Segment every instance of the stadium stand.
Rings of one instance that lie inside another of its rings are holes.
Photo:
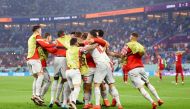
[[[163,3],[169,3],[174,1],[172,0],[159,0],[151,1],[151,2],[148,0],[100,0],[58,0],[48,1],[48,2],[45,0],[24,0],[21,2],[16,1],[18,0],[10,0],[12,1],[6,0],[1,0],[0,9],[0,16],[18,16],[18,11],[19,13],[19,17],[22,16],[40,16],[45,15],[49,16],[50,15],[54,16],[63,15],[72,15],[81,14],[92,13],[97,12],[114,10],[130,8],[135,7],[143,6],[147,5],[151,5]],[[188,1],[186,0],[175,0],[175,2],[182,1]],[[93,10],[96,9],[96,11]]]
[[[42,32],[50,32],[55,39],[56,35],[56,32],[61,29],[69,33],[73,31],[78,31],[85,32],[95,28],[105,30],[105,37],[110,43],[111,47],[110,49],[117,52],[120,51],[123,46],[128,39],[131,32],[137,31],[140,35],[140,42],[144,44],[147,49],[147,53],[144,57],[144,63],[149,64],[153,64],[157,62],[155,55],[157,52],[161,54],[172,64],[174,56],[174,51],[181,50],[185,50],[185,48],[190,48],[189,42],[190,32],[190,13],[188,10],[182,11],[155,12],[150,14],[144,13],[127,16],[119,16],[87,20],[71,21],[55,23],[54,22],[48,23],[44,23],[48,26]],[[22,6],[20,5],[24,3],[17,2],[17,1],[9,3],[7,0],[2,0],[2,3],[0,5],[0,16],[18,16],[14,13],[20,12],[21,17],[27,16],[44,15],[56,15],[79,14],[88,13],[92,12],[90,8],[97,8],[96,12],[103,11],[120,9],[125,8],[130,8],[130,5],[138,7],[140,6],[149,5],[159,4],[161,2],[170,2],[174,0],[158,0],[154,2],[147,4],[146,1],[148,0],[126,0],[122,2],[128,2],[122,4],[121,0],[109,2],[111,0],[103,0],[101,4],[95,4],[96,0],[92,0],[83,4],[77,4],[76,0],[70,1],[65,1],[55,0],[51,6],[47,5],[44,0],[39,1],[37,0],[30,1],[26,0],[23,1],[26,5]],[[0,24],[0,67],[11,67],[26,66],[25,62],[26,58],[27,39],[31,34],[31,27],[37,23],[12,23],[10,24]],[[180,40],[175,38],[178,37],[183,37],[180,41],[183,42],[186,41],[185,44],[176,43],[176,40]],[[183,62],[186,63],[190,57],[189,55],[185,55]],[[26,6],[31,2],[33,6],[28,7]],[[107,8],[107,9],[100,8],[99,10],[98,5]],[[182,0],[176,0],[177,2]],[[102,6],[103,5],[109,5],[107,6]]]

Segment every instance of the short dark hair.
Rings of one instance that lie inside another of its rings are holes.
[[[98,35],[101,37],[105,36],[104,35],[104,31],[100,29],[99,31],[98,29]]]
[[[93,37],[97,37],[97,32],[96,34],[97,30],[92,30],[89,32]]]
[[[86,33],[85,31],[82,35],[82,39],[85,40],[87,39],[88,35],[87,31]]]
[[[58,31],[57,35],[59,36],[57,37],[60,37],[64,35],[64,31],[63,30],[59,30],[61,31]]]
[[[131,32],[131,35],[138,38],[139,37],[138,33],[133,32],[132,34]]]
[[[69,34],[71,34],[75,35],[77,33],[74,31]]]
[[[77,38],[73,38],[70,40],[70,44],[71,46],[76,44],[77,42]]]
[[[47,34],[46,32],[44,38],[46,38],[51,35],[51,34],[47,32]]]
[[[34,26],[33,25],[32,32],[35,32],[37,29],[42,28],[38,25]]]
[[[75,37],[81,37],[82,35],[82,33],[80,32],[76,32],[75,35]]]

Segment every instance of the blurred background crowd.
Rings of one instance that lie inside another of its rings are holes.
[[[80,14],[93,13],[95,10],[96,8],[96,12],[108,11],[113,10],[130,8],[157,4],[161,3],[170,2],[174,2],[174,0],[151,0],[153,1],[147,0],[52,0],[47,2],[47,0],[22,0],[22,2],[17,0],[10,0],[12,1],[4,0],[0,0],[1,1],[0,8],[0,16],[35,16],[45,15],[49,16],[66,15],[73,15]],[[175,0],[175,2],[180,1],[188,1],[186,0]],[[19,11],[19,15],[18,14]]]
[[[52,35],[54,39],[57,37],[57,30],[64,30],[67,34],[74,31],[87,32],[92,29],[102,29],[105,33],[104,37],[110,44],[110,48],[112,51],[119,52],[126,42],[129,41],[129,37],[131,32],[136,32],[140,34],[140,41],[146,48],[146,53],[143,58],[144,64],[157,64],[157,59],[156,54],[160,54],[167,62],[169,64],[173,64],[175,60],[175,51],[187,51],[183,57],[183,63],[188,63],[190,60],[189,50],[190,46],[190,10],[182,10],[178,11],[159,12],[151,13],[146,13],[134,15],[126,16],[117,16],[105,18],[88,19],[90,20],[83,19],[75,21],[55,22],[43,22],[47,26],[43,29],[43,33],[48,32]],[[44,0],[23,0],[22,2],[17,0],[12,0],[9,2],[6,0],[1,0],[0,9],[0,16],[6,16],[17,17],[18,11],[20,17],[37,16],[48,16],[71,15],[80,15],[88,13],[93,13],[95,8],[97,12],[106,11],[129,8],[138,7],[146,5],[152,5],[161,3],[166,2],[170,2],[174,0],[160,0],[148,2],[150,0],[102,0],[102,2],[97,2],[97,0],[92,0],[81,2],[85,0],[60,0],[48,1],[48,3]],[[21,67],[26,66],[27,41],[29,37],[32,33],[30,28],[36,23],[17,23],[13,24],[0,24],[0,66],[5,68],[12,67]],[[50,64],[52,63],[52,59],[50,59]],[[177,2],[183,0],[175,0]]]

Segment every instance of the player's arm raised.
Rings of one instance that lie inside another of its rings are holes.
[[[41,47],[46,48],[55,47],[55,44],[54,43],[50,43],[46,41],[43,39],[36,39],[37,42]]]
[[[55,47],[56,44],[52,43],[52,44],[39,37],[37,37],[37,42],[42,48],[46,49],[49,53],[53,53],[57,51],[57,49]]]

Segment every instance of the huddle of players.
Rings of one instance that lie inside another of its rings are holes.
[[[157,105],[143,86],[145,85],[157,99],[159,105],[163,105],[163,101],[159,97],[154,87],[150,83],[148,79],[148,75],[145,73],[144,68],[142,61],[142,57],[145,52],[144,48],[141,44],[137,42],[138,37],[138,33],[132,33],[130,37],[130,42],[126,43],[121,52],[122,53],[116,53],[109,51],[109,43],[102,38],[103,34],[104,34],[102,30],[92,30],[88,33],[84,33],[81,37],[73,37],[72,34],[66,36],[63,31],[58,31],[58,38],[52,43],[50,38],[45,39],[41,37],[41,26],[34,26],[32,35],[28,41],[28,50],[27,63],[28,67],[34,78],[33,85],[33,95],[31,99],[38,105],[44,105],[43,97],[47,91],[50,85],[50,79],[48,73],[46,69],[46,60],[49,52],[55,55],[54,60],[54,80],[52,84],[51,91],[51,96],[50,107],[52,107],[54,103],[59,105],[64,109],[72,108],[76,109],[76,101],[79,94],[82,81],[83,78],[84,98],[85,104],[83,109],[101,109],[100,100],[100,95],[103,94],[104,104],[107,106],[111,106],[106,96],[105,84],[108,84],[109,88],[109,92],[113,98],[112,102],[112,106],[116,106],[120,109],[123,109],[122,105],[121,105],[118,91],[114,85],[115,81],[112,72],[112,62],[108,56],[112,56],[124,59],[125,63],[123,64],[124,78],[125,83],[126,74],[127,76],[128,74],[133,84],[147,100],[149,100],[152,105],[152,109],[156,109]],[[92,92],[92,84],[94,81],[94,87],[95,103],[93,106],[91,102]],[[59,103],[59,97],[62,91],[62,104]],[[61,81],[57,89],[58,81],[59,77],[61,77]],[[53,99],[56,91],[56,100]]]
[[[177,51],[175,55],[175,62],[176,76],[175,75],[176,86],[178,83],[178,76],[180,73],[182,81],[183,82],[181,82],[183,86],[184,82],[184,74],[182,66],[182,55],[186,52],[182,51]],[[164,61],[160,55],[157,56],[158,60],[158,71],[157,72],[159,76],[160,80],[162,80],[162,72],[165,68],[166,66],[164,62]]]

